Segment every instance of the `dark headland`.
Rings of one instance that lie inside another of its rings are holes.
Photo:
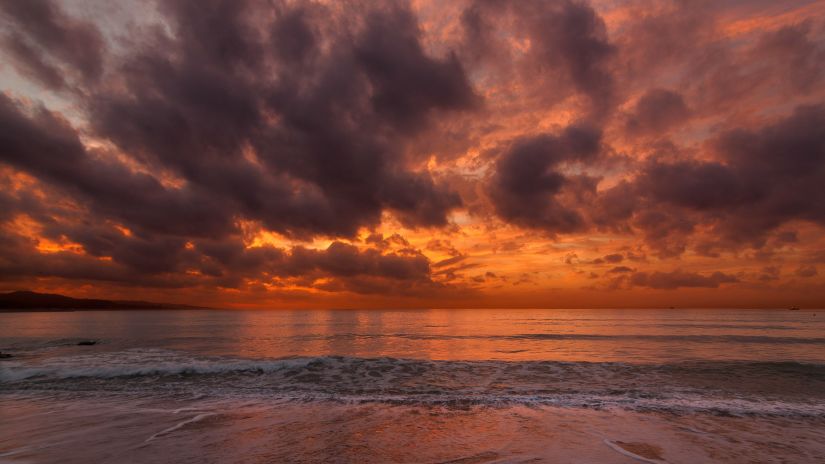
[[[50,294],[27,291],[15,291],[7,293],[0,293],[0,312],[33,311],[62,311],[85,310],[137,310],[160,309],[206,309],[202,307],[188,305],[139,301],[110,300],[100,299],[79,299],[57,294]]]

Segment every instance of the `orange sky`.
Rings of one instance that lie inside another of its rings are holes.
[[[243,308],[318,307],[566,307],[825,306],[825,2],[627,0],[490,2],[356,2],[172,1],[155,4],[75,0],[64,2],[11,2],[0,4],[0,84],[0,290],[32,289],[76,296],[151,300]]]

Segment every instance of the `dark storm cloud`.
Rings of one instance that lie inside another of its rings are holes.
[[[396,133],[416,130],[432,109],[462,109],[472,104],[474,97],[455,58],[442,61],[425,56],[419,45],[415,21],[407,10],[372,11],[366,28],[357,39],[342,42],[336,50],[308,69],[300,82],[285,76],[278,82],[246,73],[246,68],[263,73],[272,58],[264,56],[264,45],[255,41],[253,30],[242,20],[253,12],[244,10],[244,2],[216,2],[215,8],[204,8],[197,2],[164,2],[177,28],[171,51],[166,48],[138,51],[122,64],[129,91],[98,93],[91,101],[92,120],[98,133],[116,142],[124,150],[154,164],[170,168],[195,186],[237,201],[241,213],[262,220],[273,229],[285,232],[351,234],[359,225],[375,223],[382,208],[396,209],[409,225],[443,225],[447,211],[461,203],[457,195],[436,186],[428,176],[405,171],[396,159],[405,140]],[[244,162],[240,152],[248,142],[260,150],[258,156],[272,168],[270,173]],[[262,112],[274,112],[285,124],[273,127],[262,123]],[[275,41],[282,27],[296,24],[295,12],[286,12],[292,16],[275,24]],[[293,49],[314,46],[308,32],[304,44],[286,44]],[[292,179],[298,189],[279,187]],[[259,96],[273,95],[262,108]]]
[[[465,11],[462,17],[462,25],[465,37],[465,46],[462,51],[470,61],[494,60],[508,74],[513,66],[521,69],[530,77],[525,81],[526,85],[544,84],[537,92],[552,95],[556,98],[566,94],[565,86],[590,98],[593,116],[601,115],[610,110],[615,103],[616,84],[611,69],[611,63],[617,52],[616,47],[608,41],[606,26],[600,15],[587,3],[564,0],[560,1],[534,1],[502,2],[479,0],[472,3]],[[509,51],[510,46],[504,42],[513,38],[529,40],[529,50],[522,56],[516,56]]]
[[[638,180],[639,188],[656,199],[679,206],[696,210],[706,210],[733,207],[746,202],[754,197],[747,194],[740,178],[730,167],[720,163],[699,161],[661,162],[654,160],[647,165]]]
[[[48,0],[31,0],[29,1],[10,1],[0,3],[0,14],[12,25],[11,30],[3,40],[3,47],[9,52],[15,65],[21,68],[23,74],[31,76],[50,88],[60,88],[65,84],[60,69],[48,61],[53,60],[87,81],[95,81],[103,72],[103,57],[105,48],[102,36],[94,25],[68,17],[62,10],[58,4]]]
[[[201,235],[206,231],[229,230],[228,218],[212,215],[213,211],[220,208],[219,201],[188,188],[171,190],[166,188],[155,178],[149,175],[134,172],[116,161],[104,161],[87,152],[73,128],[58,115],[42,108],[35,108],[30,115],[22,112],[17,103],[4,95],[0,95],[0,161],[25,171],[53,185],[63,187],[67,193],[75,195],[92,209],[107,217],[113,217],[143,229],[166,233]]]
[[[371,101],[379,116],[386,117],[400,130],[410,130],[418,128],[429,111],[435,108],[451,109],[470,108],[477,98],[468,85],[461,65],[454,54],[440,60],[434,60],[425,55],[418,38],[419,33],[416,19],[408,9],[392,8],[387,12],[370,12],[366,20],[366,29],[363,36],[359,39],[354,51],[357,62],[368,77],[373,89]]]
[[[607,68],[607,61],[615,51],[614,47],[608,43],[606,29],[603,20],[590,6],[581,3],[565,2],[560,13],[546,23],[537,25],[542,31],[539,35],[542,39],[543,50],[538,51],[552,60],[561,59],[566,65],[575,86],[590,97],[598,107],[603,107],[612,103],[614,86],[613,77]]]
[[[717,138],[713,145],[719,157],[719,161],[651,161],[637,180],[637,186],[642,194],[657,202],[700,214],[699,219],[706,223],[714,224],[719,238],[733,242],[759,242],[770,232],[790,220],[805,220],[825,225],[825,163],[825,105],[799,107],[787,117],[759,129],[738,129],[725,132]]]
[[[62,89],[65,85],[65,81],[59,69],[48,62],[41,56],[39,52],[29,45],[23,37],[18,34],[12,34],[2,38],[2,47],[8,55],[11,61],[22,75],[33,79],[48,88],[57,89]]]
[[[700,288],[717,288],[722,284],[739,282],[739,279],[734,276],[717,271],[707,275],[676,270],[669,272],[664,272],[656,271],[651,273],[643,272],[634,273],[630,278],[630,284],[636,286],[647,287],[655,289]]]
[[[629,233],[631,230],[629,222],[638,208],[638,196],[636,186],[632,183],[624,180],[613,187],[603,190],[598,196],[590,208],[591,218],[595,227],[609,230],[621,233]]]
[[[599,152],[601,141],[601,131],[588,126],[571,126],[559,135],[544,134],[516,140],[509,149],[497,162],[490,193],[497,214],[506,221],[527,227],[545,230],[552,233],[577,231],[585,227],[584,219],[576,209],[577,204],[567,204],[570,196],[574,197],[584,191],[595,191],[595,181],[586,177],[564,174],[558,169],[561,164],[586,161],[595,158]]]
[[[446,226],[448,211],[462,204],[459,196],[424,172],[409,170],[406,149],[426,128],[435,113],[471,110],[481,104],[455,55],[431,56],[423,48],[416,18],[402,2],[371,6],[352,5],[345,18],[321,4],[175,0],[158,4],[171,35],[153,27],[126,43],[118,55],[105,56],[106,48],[96,27],[70,18],[55,1],[3,2],[3,17],[11,30],[4,39],[5,51],[23,73],[54,89],[65,85],[63,70],[79,75],[73,92],[89,119],[88,135],[105,140],[143,165],[138,171],[107,150],[89,151],[72,125],[59,114],[0,95],[0,161],[33,176],[88,209],[89,222],[81,224],[46,214],[39,218],[44,236],[80,244],[90,257],[79,258],[78,279],[109,275],[113,281],[195,270],[206,276],[253,275],[252,271],[293,276],[291,269],[346,279],[369,276],[371,289],[382,279],[429,281],[429,263],[424,256],[397,256],[370,249],[364,252],[338,242],[322,253],[300,248],[263,257],[257,252],[241,252],[236,241],[239,220],[254,221],[267,229],[298,237],[354,235],[360,227],[378,225],[383,211],[391,211],[408,227]],[[19,274],[73,276],[68,263],[54,266],[59,272],[48,271],[46,261],[30,261]],[[125,238],[108,220],[127,226],[133,235]],[[60,253],[42,260],[71,259],[72,253]],[[190,241],[209,245],[191,247]],[[101,85],[92,82],[105,75]]]
[[[646,135],[650,134],[661,135],[673,127],[686,120],[689,116],[689,111],[682,97],[679,93],[664,89],[651,89],[642,96],[636,104],[625,124],[625,129],[629,135]]]
[[[433,181],[429,174],[410,171],[405,167],[404,148],[425,125],[433,111],[470,110],[477,100],[457,59],[426,56],[420,44],[420,33],[414,17],[407,9],[395,5],[351,13],[367,18],[361,29],[340,30],[331,12],[320,6],[280,5],[267,39],[247,21],[260,5],[255,2],[219,2],[215,8],[203,8],[200,2],[180,1],[166,5],[177,34],[170,45],[130,56],[123,63],[129,91],[100,94],[92,101],[91,116],[97,132],[115,142],[123,150],[170,169],[190,183],[232,201],[231,212],[261,221],[266,228],[290,235],[353,235],[360,226],[376,225],[383,209],[394,211],[406,226],[445,226],[448,212],[462,203],[458,195]],[[329,47],[320,50],[322,40]]]
[[[776,246],[794,242],[797,233],[780,228],[793,221],[806,221],[825,226],[825,198],[821,186],[825,181],[825,115],[825,104],[799,106],[790,113],[758,128],[733,128],[712,137],[705,147],[705,156],[699,157],[666,150],[639,163],[637,175],[606,189],[579,205],[576,210],[584,222],[582,230],[593,228],[622,233],[639,232],[645,242],[659,258],[677,257],[690,248],[702,255],[714,257],[723,251],[752,247],[759,249],[772,243]]]
[[[132,174],[124,167],[85,154],[66,122],[50,121],[48,114],[24,124],[29,138],[44,133],[47,141],[66,144],[66,150],[50,145],[50,154],[26,152],[20,137],[2,154],[6,162],[110,203],[107,212],[142,210],[155,213],[119,214],[131,227],[188,234],[192,231],[171,231],[164,223],[184,210],[202,210],[194,228],[202,235],[219,236],[228,232],[235,217],[261,221],[266,228],[291,235],[352,235],[360,226],[377,224],[383,210],[393,210],[407,226],[445,226],[449,210],[462,204],[457,194],[435,183],[429,174],[407,170],[403,148],[425,126],[432,111],[470,110],[478,102],[456,57],[430,57],[423,52],[415,17],[401,4],[352,12],[367,19],[362,27],[342,30],[330,11],[319,5],[279,5],[275,19],[263,29],[252,18],[269,7],[259,2],[214,1],[206,8],[202,2],[178,1],[160,3],[175,35],[149,37],[137,42],[107,72],[107,80],[125,85],[88,86],[85,103],[95,135],[106,138],[153,169],[169,170],[185,183],[171,199],[153,177]],[[64,43],[48,49],[92,78],[101,72],[99,35],[92,27],[70,21],[54,2],[13,2],[3,7],[16,27],[43,45]],[[57,83],[58,74],[42,72],[40,78]],[[319,51],[320,40],[330,44],[330,50]],[[62,140],[49,133],[58,125]],[[3,110],[9,115],[12,110],[6,100]]]

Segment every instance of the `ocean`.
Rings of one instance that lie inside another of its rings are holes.
[[[0,463],[397,463],[634,463],[766,462],[825,463],[825,311],[680,309],[468,310],[318,310],[238,311],[208,310],[33,312],[0,313],[0,351],[12,355],[0,361]]]

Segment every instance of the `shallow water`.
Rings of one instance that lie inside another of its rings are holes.
[[[0,350],[14,355],[0,364],[0,462],[634,462],[632,450],[655,450],[653,462],[825,462],[825,315],[810,311],[750,310],[573,310],[343,311],[123,311],[0,314]],[[98,340],[95,346],[77,346],[81,340]]]

